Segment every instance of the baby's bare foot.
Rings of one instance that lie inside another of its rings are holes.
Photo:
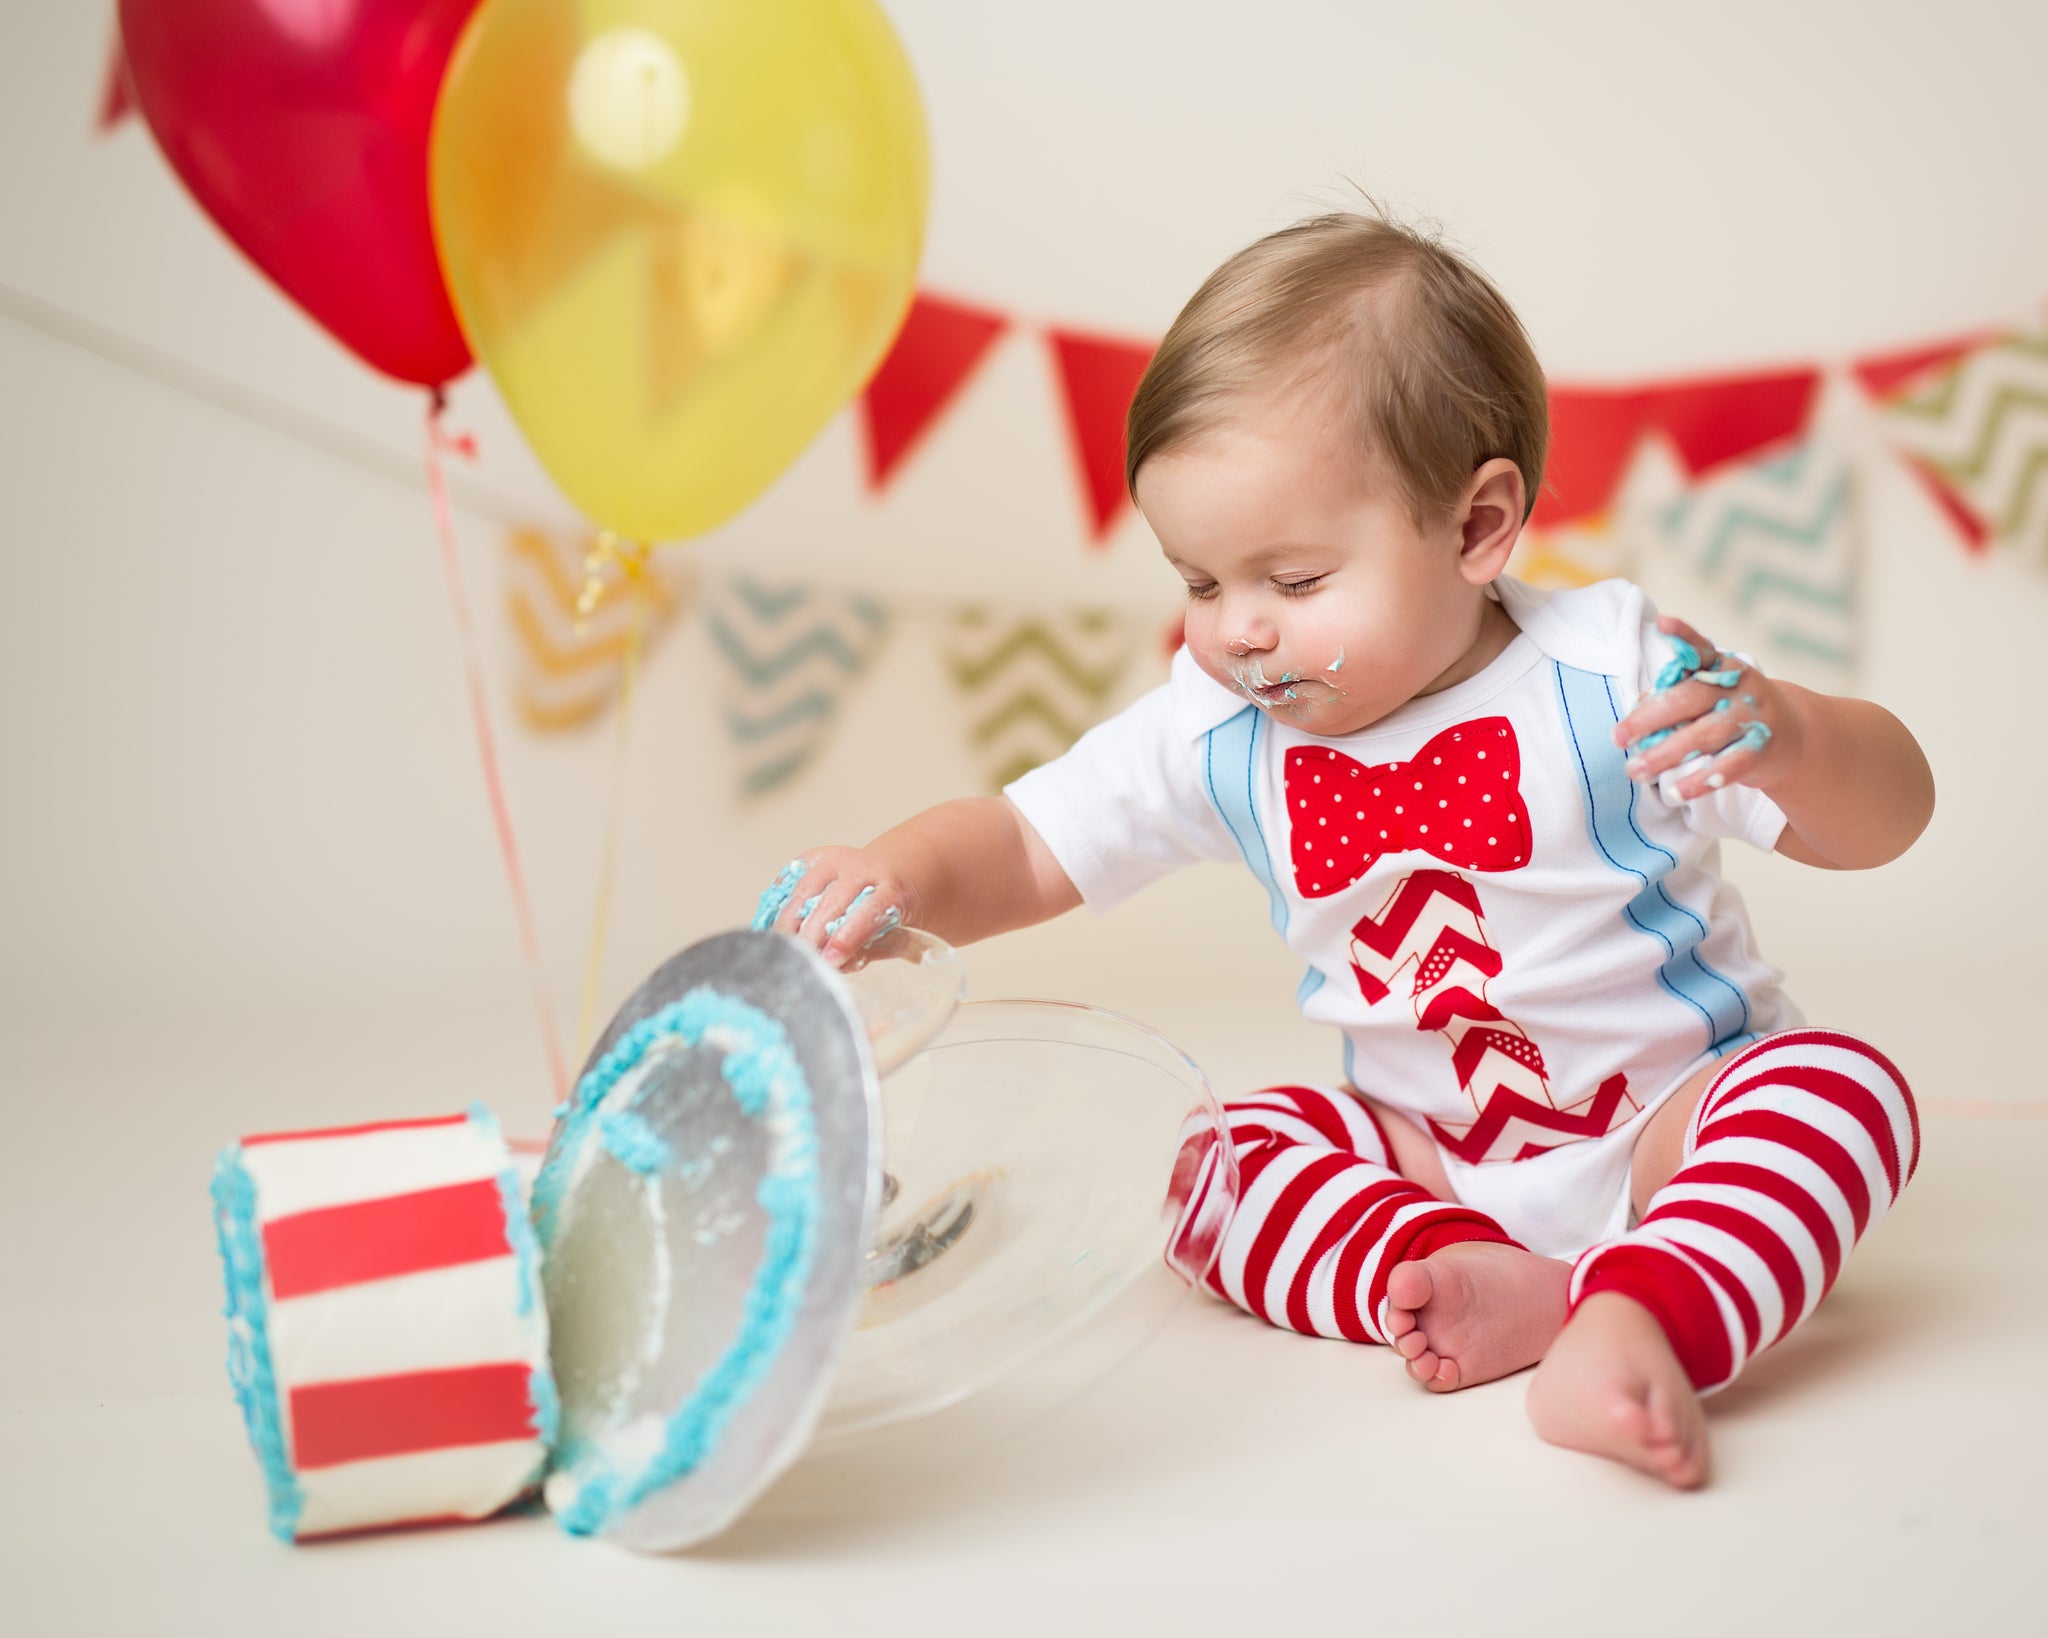
[[[1542,1362],[1528,1393],[1529,1414],[1538,1434],[1548,1442],[1621,1460],[1682,1489],[1700,1486],[1707,1479],[1709,1454],[1702,1406],[1660,1326],[1645,1308],[1617,1292],[1602,1292],[1583,1301]]]
[[[1542,1358],[1565,1322],[1570,1266],[1511,1245],[1476,1241],[1454,1244],[1423,1260],[1401,1264],[1388,1276],[1388,1339],[1406,1361],[1409,1375],[1433,1391],[1446,1392],[1488,1381],[1527,1367]]]

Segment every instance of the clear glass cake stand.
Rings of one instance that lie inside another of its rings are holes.
[[[672,959],[629,1000],[592,1054],[593,1066],[634,1026],[704,984],[736,997],[780,1024],[805,1071],[819,1168],[808,1280],[795,1307],[771,1313],[768,1251],[776,1231],[761,1185],[774,1165],[775,1125],[735,1106],[713,1042],[656,1054],[618,1090],[664,1139],[670,1162],[636,1171],[594,1143],[568,1156],[560,1126],[548,1161],[567,1181],[544,1229],[544,1272],[564,1418],[551,1506],[600,1471],[616,1479],[680,1421],[705,1421],[706,1395],[724,1394],[705,1452],[596,1526],[607,1537],[644,1550],[679,1550],[718,1533],[807,1447],[849,1448],[876,1431],[957,1405],[1004,1379],[1062,1369],[1077,1385],[1140,1345],[1212,1263],[1237,1195],[1237,1176],[1214,1093],[1195,1064],[1152,1029],[1107,1011],[1057,1001],[965,1001],[959,954],[926,934],[899,929],[837,973],[800,942],[770,933],[724,933]],[[734,1342],[752,1326],[774,1349]]]

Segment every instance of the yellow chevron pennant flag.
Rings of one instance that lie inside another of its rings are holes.
[[[506,539],[507,604],[514,641],[514,698],[521,716],[531,728],[556,731],[580,725],[600,713],[618,695],[634,617],[634,597],[615,585],[586,617],[578,607],[587,579],[586,564],[595,542],[588,538],[560,538],[536,529],[515,529]],[[683,601],[683,572],[659,553],[652,555],[640,576],[643,603],[642,658],[655,638],[673,620]]]
[[[1858,662],[1861,545],[1851,463],[1846,450],[1814,440],[1774,459],[1733,467],[1693,487],[1650,520],[1646,531],[1653,551],[1680,571],[1688,593],[1679,613],[1725,648],[1754,653],[1766,670],[1837,687]]]
[[[879,653],[889,627],[885,612],[865,596],[793,586],[769,586],[741,576],[708,589],[707,620],[714,645],[725,662],[721,680],[724,718],[737,760],[741,792],[755,797],[781,786],[807,766],[824,746],[845,699]]]
[[[941,639],[947,667],[969,711],[969,741],[993,791],[1066,750],[1084,732],[1107,714],[1109,698],[1141,644],[1143,625],[1111,610],[1071,610],[1049,614],[999,614],[977,607],[958,611]]]
[[[2048,332],[2014,337],[1972,352],[1919,388],[1896,399],[1886,409],[1887,426],[1894,439],[1938,484],[1937,496],[1973,545],[1990,536],[2048,567]]]
[[[1610,514],[1602,513],[1540,528],[1525,528],[1510,558],[1508,573],[1527,583],[1548,589],[1576,588],[1631,572],[1633,542],[1626,532],[1615,527]]]

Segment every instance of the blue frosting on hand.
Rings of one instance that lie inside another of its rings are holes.
[[[751,929],[755,931],[768,931],[789,901],[806,872],[803,862],[799,858],[787,864],[760,896]]]
[[[1653,691],[1661,692],[1673,688],[1701,669],[1702,659],[1698,652],[1689,642],[1677,637],[1667,637],[1674,649],[1674,658],[1659,671],[1652,683]]]
[[[828,936],[836,935],[846,922],[862,904],[873,896],[875,889],[872,885],[863,887],[840,915],[827,923],[825,929]],[[808,905],[804,914],[808,916],[810,907]]]

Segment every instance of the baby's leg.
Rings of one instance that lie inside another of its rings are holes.
[[[1848,1250],[1891,1205],[1918,1164],[1918,1123],[1911,1093],[1891,1062],[1853,1037],[1825,1030],[1794,1030],[1767,1038],[1729,1059],[1714,1075],[1694,1111],[1679,1165],[1636,1229],[1585,1254],[1573,1274],[1573,1316],[1533,1382],[1529,1406],[1538,1431],[1551,1441],[1617,1457],[1684,1486],[1701,1482],[1707,1470],[1704,1425],[1697,1398],[1731,1382],[1752,1355],[1795,1329],[1832,1285]]]
[[[1207,1282],[1217,1294],[1273,1324],[1324,1337],[1398,1344],[1412,1374],[1438,1388],[1457,1387],[1531,1363],[1541,1350],[1503,1365],[1488,1330],[1519,1334],[1518,1300],[1525,1265],[1555,1270],[1554,1317],[1544,1343],[1563,1319],[1565,1268],[1524,1251],[1486,1215],[1438,1197],[1394,1170],[1387,1132],[1362,1100],[1339,1091],[1289,1085],[1267,1089],[1224,1105],[1241,1172],[1240,1204]],[[1417,1324],[1440,1285],[1440,1337]],[[1413,1289],[1406,1305],[1392,1299],[1389,1285],[1404,1277]],[[1449,1349],[1458,1336],[1468,1358]]]

